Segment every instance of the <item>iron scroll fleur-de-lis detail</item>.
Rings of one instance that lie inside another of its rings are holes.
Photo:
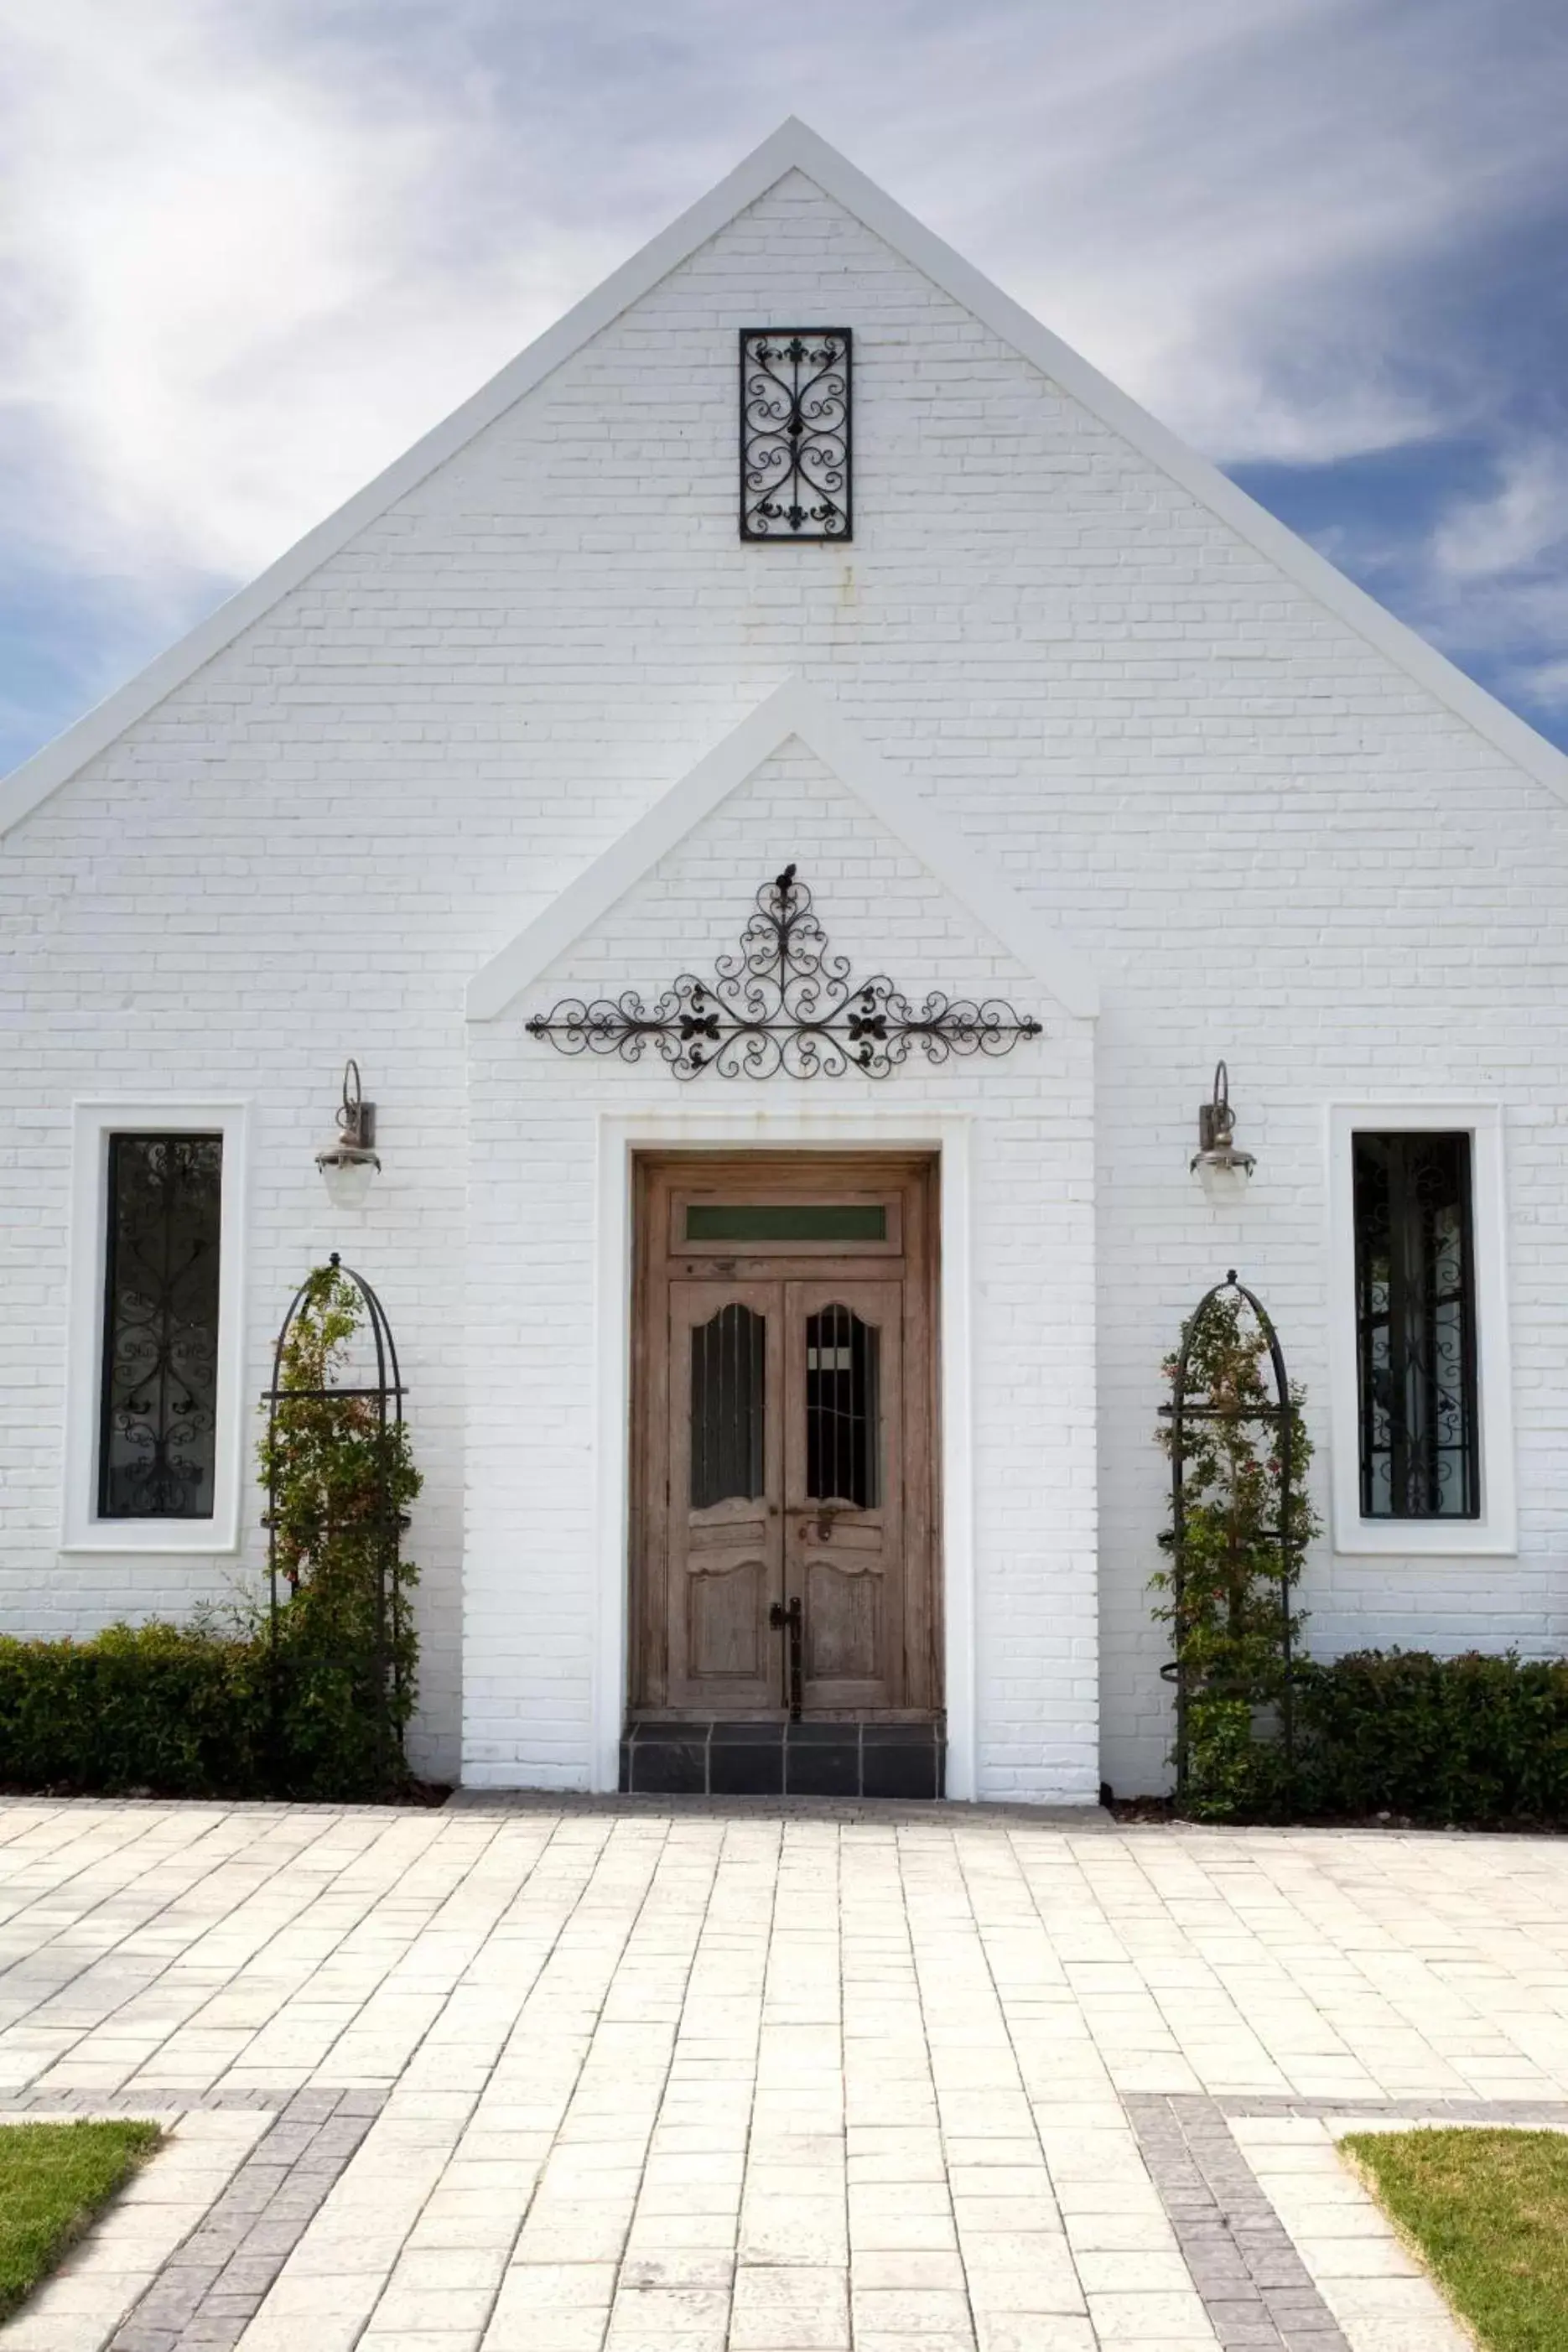
[[[741,330],[740,530],[742,541],[848,541],[852,536],[851,478],[851,332],[846,329]]]
[[[831,951],[808,890],[792,864],[760,889],[736,952],[718,957],[711,982],[684,972],[649,1006],[633,991],[614,999],[566,999],[526,1022],[526,1031],[566,1054],[612,1055],[636,1064],[650,1044],[678,1078],[688,1081],[712,1068],[726,1077],[837,1077],[849,1073],[881,1079],[906,1061],[916,1044],[932,1065],[954,1056],[1005,1055],[1019,1040],[1042,1035],[1042,1024],[999,999],[955,999],[933,989],[916,1005],[885,975],[855,982],[847,958]]]

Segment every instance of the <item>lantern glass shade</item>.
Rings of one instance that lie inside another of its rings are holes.
[[[365,1204],[373,1177],[380,1164],[373,1152],[342,1149],[319,1156],[318,1161],[331,1205],[339,1210],[357,1210]]]
[[[1223,1149],[1200,1153],[1195,1163],[1200,1182],[1208,1201],[1215,1206],[1228,1205],[1241,1201],[1247,1192],[1252,1164],[1249,1157]]]

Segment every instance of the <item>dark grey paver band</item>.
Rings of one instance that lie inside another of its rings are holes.
[[[1148,2167],[1215,2335],[1226,2352],[1351,2352],[1347,2341],[1236,2140],[1220,2104],[1208,2096],[1127,2094],[1123,2100]]]
[[[231,2352],[276,2277],[367,2133],[387,2095],[381,2091],[309,2089],[292,2095],[196,2227],[171,2257],[110,2340],[109,2352]]]
[[[1488,2100],[1460,2097],[1306,2097],[1290,2095],[1127,2095],[1122,2100],[1211,2324],[1227,2352],[1349,2352],[1347,2340],[1319,2292],[1229,2126],[1229,2117],[1376,2118],[1568,2130],[1568,2101]]]
[[[139,2095],[79,2092],[0,2097],[5,2111],[38,2114],[145,2113],[174,2108],[274,2109],[276,2116],[195,2227],[170,2258],[110,2339],[110,2352],[231,2352],[279,2273],[385,2104],[386,2092],[368,2089],[307,2089],[289,2094],[200,2092],[149,2086]]]

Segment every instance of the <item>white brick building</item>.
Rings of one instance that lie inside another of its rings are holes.
[[[1568,1101],[1568,763],[1122,397],[808,132],[792,123],[373,486],[164,658],[0,787],[6,941],[0,1584],[7,1631],[58,1635],[218,1598],[264,1556],[252,1450],[273,1333],[296,1281],[334,1247],[377,1286],[399,1339],[421,1466],[422,1765],[479,1785],[615,1786],[626,1718],[669,1727],[765,1783],[791,1691],[789,1602],[800,1600],[804,1715],[791,1769],[895,1786],[945,1723],[952,1792],[1079,1799],[1163,1785],[1169,1722],[1148,1598],[1166,1476],[1152,1439],[1163,1356],[1200,1292],[1234,1265],[1268,1303],[1311,1406],[1325,1533],[1304,1583],[1312,1646],[1563,1647],[1568,1483],[1564,1103]],[[857,978],[1006,1003],[1042,1026],[1004,1053],[910,1057],[884,1076],[677,1076],[658,1052],[565,1054],[524,1024],[566,997],[656,1000],[683,972],[707,980],[787,864]],[[125,1400],[104,1377],[117,1136],[221,1135],[207,1210],[222,1237],[194,1467],[179,1495],[137,1483]],[[759,543],[741,534],[739,331],[851,331],[853,530]],[[313,1163],[352,1054],[377,1106],[381,1171],[362,1211],[333,1210]],[[1223,1055],[1254,1181],[1217,1207],[1189,1172],[1198,1106]],[[1366,1339],[1368,1218],[1384,1213],[1403,1274]],[[644,1733],[672,1777],[689,1749]]]

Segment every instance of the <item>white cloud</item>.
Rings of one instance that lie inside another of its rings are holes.
[[[858,11],[816,0],[760,18],[713,0],[0,0],[0,142],[10,225],[0,236],[0,533],[68,569],[142,583],[151,600],[255,571],[445,413],[791,110],[801,112],[1155,411],[1221,458],[1315,462],[1424,440],[1484,411],[1489,394],[1399,292],[1539,205],[1560,181],[1560,123],[1550,76],[1531,67],[1541,12],[1515,0],[870,0]],[[1524,466],[1482,512],[1449,517],[1433,568],[1473,579],[1543,526],[1556,490]]]
[[[1562,552],[1568,542],[1568,449],[1553,445],[1537,445],[1503,453],[1497,486],[1484,497],[1465,499],[1451,506],[1434,535],[1429,554],[1440,577],[1457,583],[1476,583],[1536,566],[1547,556]]]
[[[37,541],[111,571],[187,566],[232,574],[255,568],[405,446],[552,317],[578,285],[616,257],[618,240],[589,232],[468,257],[436,250],[424,231],[432,190],[460,172],[461,115],[393,83],[372,107],[311,76],[306,62],[256,44],[266,16],[148,0],[124,9],[89,0],[8,1],[0,9],[13,58],[4,130],[15,226],[4,260],[13,332],[4,408],[37,453],[12,524]]]

